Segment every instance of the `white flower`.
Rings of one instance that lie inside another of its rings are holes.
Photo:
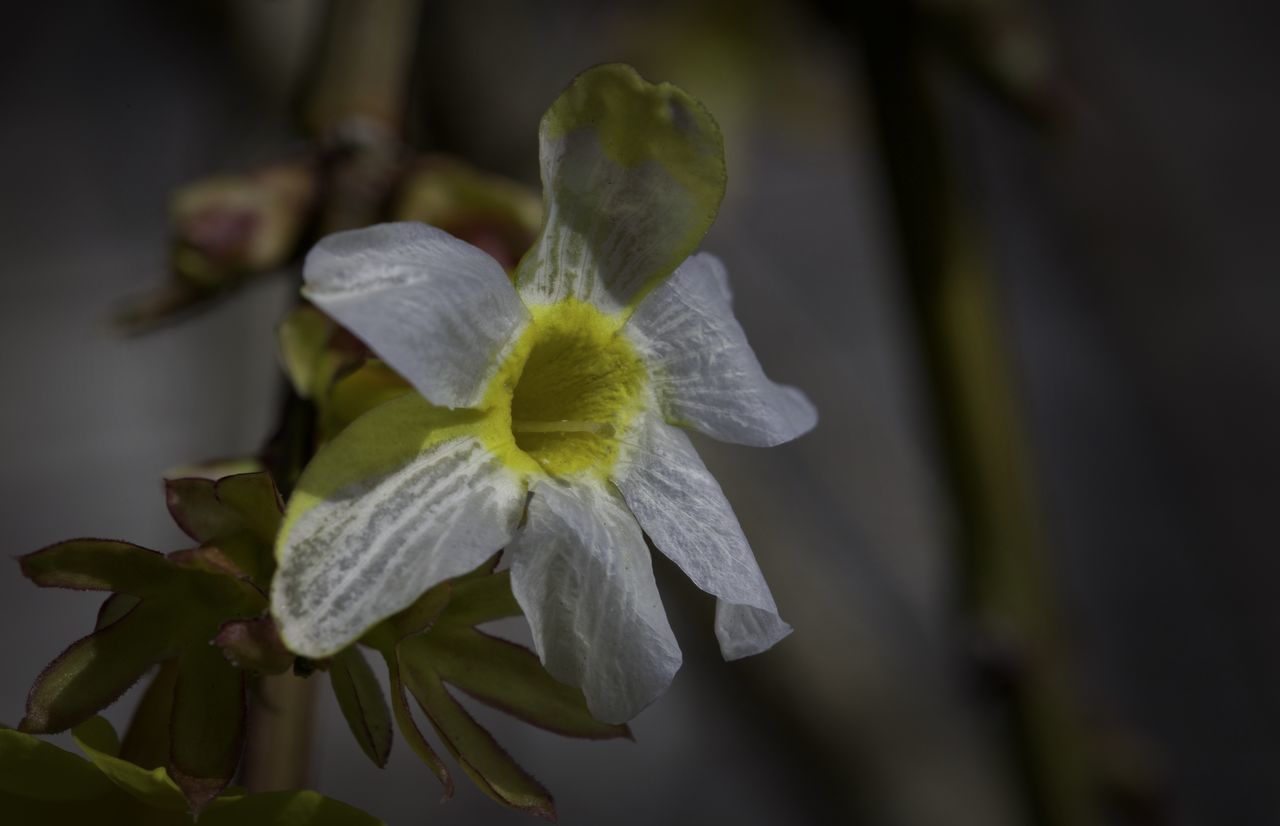
[[[626,66],[603,66],[580,75],[545,115],[540,133],[546,219],[538,241],[517,269],[514,287],[497,261],[434,227],[409,222],[333,234],[314,247],[305,264],[306,296],[360,337],[418,390],[373,409],[321,450],[299,481],[280,534],[271,606],[290,649],[313,658],[333,654],[443,580],[468,572],[505,546],[513,591],[531,627],[537,652],[553,676],[582,688],[592,713],[605,722],[627,721],[667,689],[682,660],[661,603],[644,534],[702,589],[717,597],[716,632],[726,659],[762,652],[789,633],[729,504],[679,426],[726,441],[763,447],[789,441],[814,427],[817,413],[800,392],[768,381],[732,314],[726,273],[717,258],[692,253],[713,220],[725,187],[722,146],[716,124],[701,106],[675,87],[648,84]]]

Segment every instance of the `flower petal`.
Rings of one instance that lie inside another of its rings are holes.
[[[652,562],[639,527],[619,497],[602,483],[582,480],[571,484],[545,480],[535,483],[526,524],[509,547],[512,589],[531,627],[536,650],[550,673],[561,681],[582,688],[591,714],[604,723],[622,723],[632,718],[666,690],[683,660],[659,597],[652,569]]]
[[[488,450],[481,437],[486,421],[478,412],[436,409],[414,393],[390,401],[357,420],[317,454],[304,473],[288,506],[277,547],[279,567],[272,587],[272,608],[289,649],[310,657],[328,656],[344,647],[376,623],[408,606],[430,586],[474,569],[505,544],[514,532],[525,501],[524,479]]]
[[[738,522],[718,483],[703,464],[685,433],[652,416],[644,416],[632,431],[633,440],[614,472],[614,480],[632,513],[660,551],[678,565],[698,587],[718,597],[716,631],[725,659],[735,659],[765,651],[792,631],[778,616],[775,603]]]
[[[452,407],[475,406],[500,363],[500,357],[529,317],[501,266],[484,252],[433,227],[405,221],[332,234],[319,242],[306,257],[304,295],[358,336],[434,404]]]
[[[594,304],[606,313],[630,309],[695,249],[715,219],[725,187],[723,145],[718,126],[701,104],[671,84],[650,85],[628,66],[606,64],[579,75],[544,114],[539,135],[545,207],[541,236],[517,269],[517,285],[527,305],[554,303],[571,296]]]
[[[653,292],[637,309],[625,329],[650,363],[653,381],[668,421],[688,426],[723,441],[755,446],[771,446],[792,440],[816,426],[817,412],[801,391],[769,381],[732,312],[731,297],[723,264],[711,254],[699,253],[683,263],[672,278]]]

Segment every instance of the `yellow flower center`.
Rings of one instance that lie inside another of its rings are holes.
[[[646,373],[643,361],[619,330],[623,321],[575,299],[531,308],[532,321],[492,382],[485,401],[505,426],[504,448],[494,450],[512,466],[530,470],[529,459],[552,477],[587,472],[605,475],[616,461],[620,437],[643,404]]]

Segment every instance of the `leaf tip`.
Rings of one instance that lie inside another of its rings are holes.
[[[228,785],[229,779],[199,777],[185,773],[171,763],[165,768],[189,804],[189,812],[195,821],[201,813],[221,792]]]

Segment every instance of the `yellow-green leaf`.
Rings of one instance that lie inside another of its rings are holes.
[[[155,808],[184,811],[188,808],[187,801],[163,768],[144,769],[117,756],[119,745],[114,730],[107,721],[100,717],[93,717],[78,726],[71,732],[77,744],[95,766],[114,784],[141,802]]]

